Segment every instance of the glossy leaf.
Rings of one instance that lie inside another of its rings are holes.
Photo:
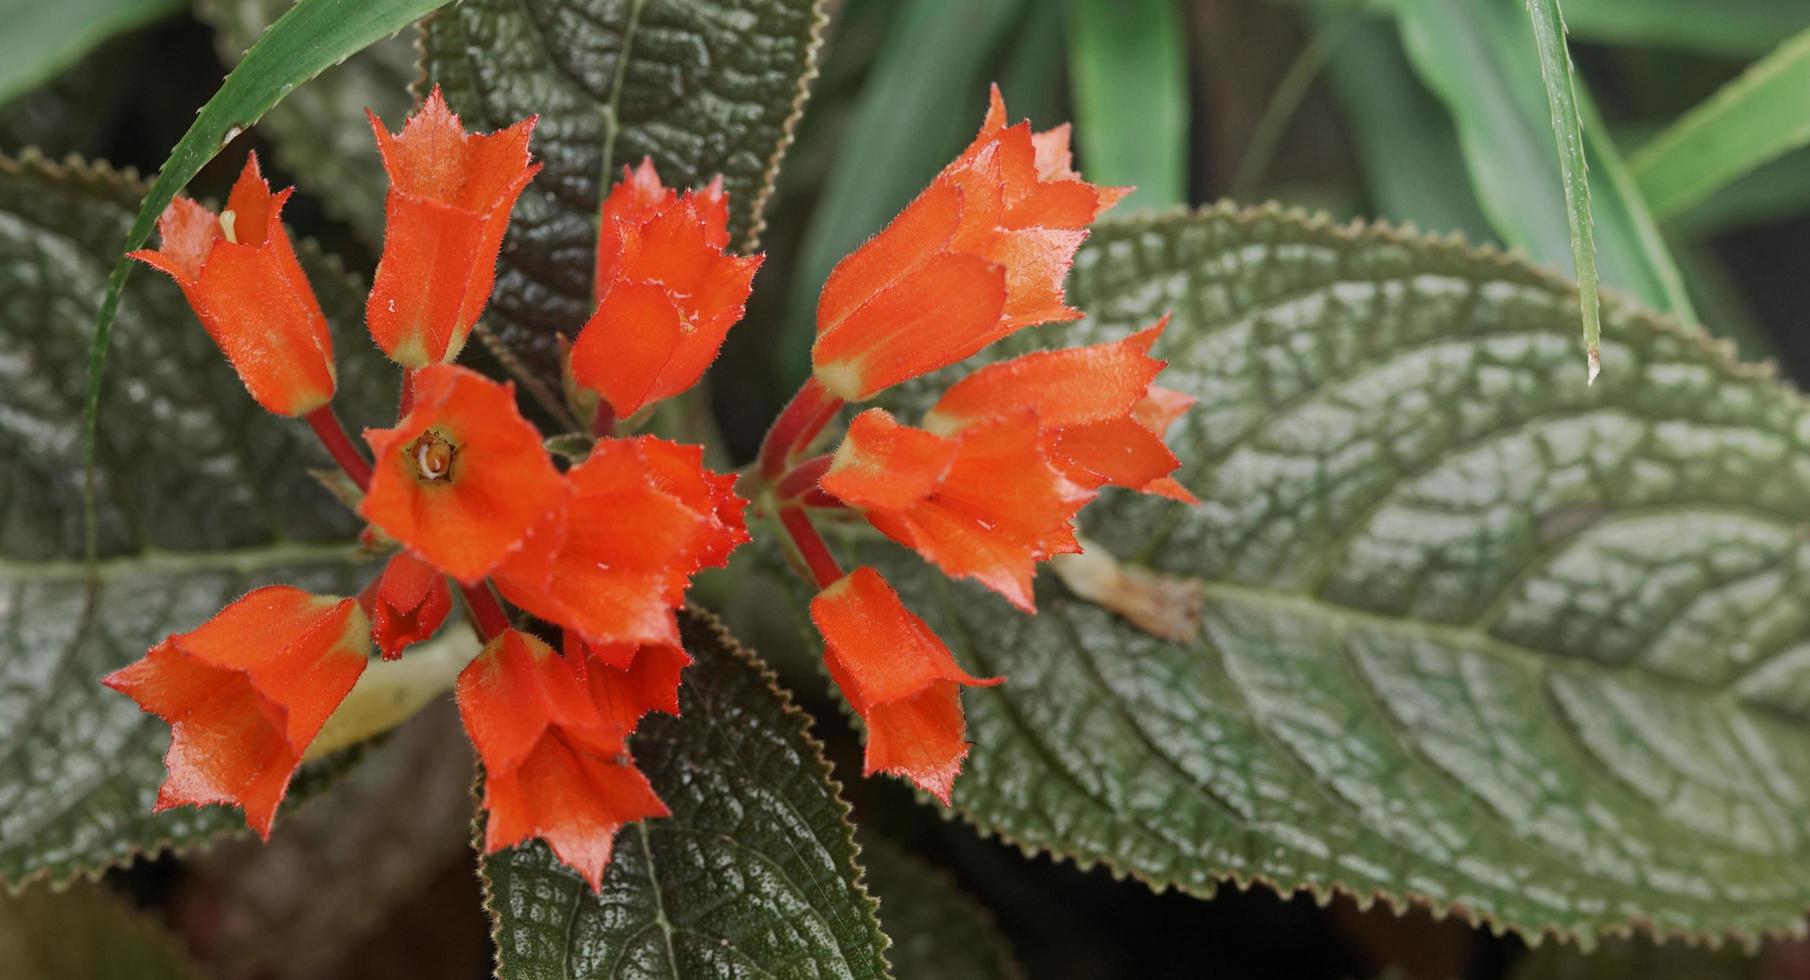
[[[41,980],[186,980],[203,975],[181,948],[177,939],[146,916],[131,908],[125,899],[96,884],[81,883],[61,892],[41,887],[13,897],[0,893],[0,975]]]
[[[423,50],[426,73],[468,125],[487,131],[539,113],[533,152],[545,167],[521,198],[504,244],[487,318],[504,342],[557,387],[557,332],[572,337],[594,311],[592,279],[601,193],[631,165],[650,155],[667,186],[700,186],[721,172],[730,200],[731,249],[753,251],[764,226],[763,212],[816,70],[814,61],[826,20],[824,0],[469,0],[426,23]]]
[[[1593,381],[1599,372],[1600,318],[1593,221],[1584,141],[1571,62],[1566,43],[1566,29],[1558,0],[1526,0],[1554,132],[1569,229],[1574,274],[1577,279],[1583,328],[1583,339],[1589,379]]]
[[[1642,146],[1629,163],[1654,213],[1663,218],[1687,209],[1753,169],[1789,151],[1810,144],[1810,31],[1809,27],[1759,61]]]
[[[1095,550],[1152,567],[1200,596],[1197,640],[1165,642],[1043,580],[1035,618],[874,546],[846,560],[876,561],[972,673],[1009,677],[1002,687],[963,692],[974,750],[955,790],[955,808],[981,828],[1015,842],[1209,897],[1222,879],[1405,902],[1524,933],[1590,937],[1641,922],[1667,935],[1747,936],[1801,931],[1810,886],[1810,617],[1801,529],[1810,519],[1810,406],[1762,369],[1738,365],[1699,331],[1606,296],[1603,379],[1590,388],[1577,368],[1573,286],[1514,259],[1379,228],[1343,227],[1268,208],[1097,226],[1071,281],[1071,297],[1095,318],[1011,340],[1001,349],[1105,341],[1175,312],[1156,354],[1171,360],[1162,382],[1201,398],[1171,433],[1184,483],[1204,500],[1194,510],[1130,494],[1109,495],[1083,514]]]
[[[168,846],[187,846],[244,826],[242,816],[216,807],[151,813],[168,739],[167,727],[97,681],[101,675],[136,659],[171,631],[192,629],[249,588],[279,581],[349,595],[360,573],[352,558],[357,522],[303,471],[306,465],[328,465],[303,426],[259,412],[172,284],[160,277],[139,277],[123,295],[121,356],[110,366],[99,442],[98,578],[91,589],[83,557],[81,418],[87,333],[116,249],[144,187],[101,169],[0,159],[0,324],[0,511],[0,880],[61,879]],[[363,291],[338,268],[301,249],[323,305],[340,326],[358,330]],[[341,393],[354,404],[353,423],[369,422],[383,397],[376,357],[341,357]]]
[[[352,225],[368,242],[382,241],[388,182],[368,126],[362,125],[366,108],[397,124],[415,108],[408,89],[419,74],[414,39],[404,32],[367,47],[290,94],[260,121],[259,133],[276,144],[276,161],[297,179],[301,194],[318,200],[330,213]],[[233,65],[269,26],[293,5],[293,0],[196,0],[195,14],[215,26],[215,48],[225,62]]]
[[[1557,172],[1551,123],[1533,35],[1525,13],[1509,2],[1449,3],[1444,0],[1395,0],[1393,5],[1410,61],[1453,118],[1482,208],[1506,244],[1524,249],[1538,261],[1569,266],[1572,254],[1567,206],[1559,182],[1536,177]],[[1591,161],[1590,183],[1600,281],[1630,292],[1652,306],[1690,317],[1690,305],[1673,262],[1620,156],[1597,117],[1587,92],[1579,89],[1578,108]]]
[[[62,2],[23,2],[5,6],[6,30],[0,33],[0,106],[50,79],[107,39],[174,13],[183,8],[182,0],[66,0]]]
[[[886,953],[896,976],[903,980],[936,980],[950,978],[1010,980],[1024,976],[1007,939],[1001,934],[990,910],[960,889],[952,876],[877,834],[862,833],[860,839],[868,889],[880,900],[880,917],[891,944]]]
[[[123,255],[146,244],[158,216],[188,181],[230,141],[294,89],[336,63],[391,34],[448,1],[444,0],[299,0],[246,53],[171,152],[143,199],[123,242],[119,244],[93,324],[93,336],[88,357],[84,436],[87,469],[93,474],[97,465],[99,408],[108,349],[121,298],[133,262]],[[99,502],[94,478],[84,486],[86,513],[91,535]],[[99,543],[90,536],[87,552],[95,554]]]
[[[651,715],[631,741],[633,756],[673,815],[620,830],[600,898],[539,841],[482,861],[498,954],[498,975],[506,979],[574,976],[673,977],[742,975],[888,977],[875,901],[863,889],[848,813],[803,713],[791,705],[760,661],[736,644],[711,616],[694,610],[681,616],[682,640],[695,662],[684,674],[679,717]]]
[[[1066,0],[1068,59],[1079,167],[1087,180],[1101,185],[1137,187],[1125,207],[1156,210],[1186,203],[1189,150],[1189,80],[1182,12],[1174,0]]]

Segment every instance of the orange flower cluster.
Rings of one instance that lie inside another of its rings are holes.
[[[689,661],[680,644],[675,612],[696,572],[721,565],[747,536],[733,478],[704,468],[701,449],[649,437],[600,438],[587,458],[562,471],[518,408],[513,388],[452,364],[484,310],[512,205],[538,169],[527,153],[533,118],[490,135],[467,133],[436,91],[396,135],[372,119],[390,180],[385,246],[365,311],[371,337],[404,370],[403,405],[395,426],[365,432],[373,464],[347,438],[330,410],[335,375],[328,327],[277,217],[290,191],[272,195],[251,158],[221,215],[179,198],[161,219],[162,249],[133,254],[172,275],[257,402],[275,413],[305,417],[363,492],[357,510],[381,539],[402,547],[356,599],[317,597],[286,586],[256,590],[192,632],[175,635],[104,680],[173,726],[167,778],[157,806],[226,801],[242,805],[252,826],[265,836],[302,754],[363,671],[374,647],[388,660],[435,634],[451,610],[456,587],[486,645],[456,683],[461,715],[486,767],[487,844],[492,851],[539,836],[598,889],[619,826],[666,810],[629,755],[626,739],[650,710],[677,714],[680,674]],[[646,163],[604,205],[597,314],[577,337],[577,375],[622,417],[694,385],[741,312],[760,259],[727,256],[727,200],[719,185],[680,196],[663,188]],[[563,654],[511,619],[496,593],[562,636]]]
[[[1071,167],[1067,127],[1034,134],[1027,122],[1009,127],[997,87],[979,135],[889,226],[834,268],[820,295],[812,377],[770,432],[761,462],[798,555],[820,588],[811,613],[825,641],[829,672],[867,726],[866,770],[898,773],[947,803],[968,748],[958,688],[1000,681],[972,678],[874,570],[864,567],[845,577],[806,516],[807,508],[851,508],[885,536],[916,551],[951,576],[972,578],[1032,613],[1035,564],[1078,549],[1073,518],[1105,486],[1125,487],[1190,502],[1194,499],[1171,475],[1179,464],[1161,437],[1193,400],[1152,384],[1165,363],[1148,355],[1165,323],[1113,343],[1028,355],[983,367],[950,386],[919,429],[876,407],[857,414],[831,457],[799,458],[844,402],[865,400],[894,384],[948,367],[1026,326],[1080,317],[1066,302],[1062,283],[1091,222],[1126,192],[1088,184]]]
[[[762,257],[727,255],[729,206],[720,181],[681,193],[663,185],[649,160],[626,172],[601,205],[594,313],[567,348],[568,395],[594,442],[583,459],[562,465],[518,408],[514,388],[452,364],[484,312],[513,205],[538,170],[528,153],[533,117],[490,135],[467,133],[436,91],[396,135],[371,118],[389,178],[386,239],[365,312],[371,338],[404,370],[397,422],[365,433],[367,458],[331,412],[336,376],[328,326],[278,218],[290,191],[273,194],[251,158],[221,214],[180,198],[161,217],[162,248],[133,254],[173,277],[256,401],[271,412],[305,419],[359,489],[367,543],[396,551],[357,598],[319,597],[283,585],[257,589],[104,679],[173,729],[158,806],[234,802],[265,836],[302,756],[374,655],[392,659],[437,633],[459,594],[484,647],[456,680],[460,715],[485,767],[486,849],[494,851],[537,836],[598,890],[619,827],[667,810],[629,753],[628,738],[648,712],[677,713],[685,654],[675,615],[693,578],[749,540],[736,478],[706,469],[701,448],[616,431],[697,382],[744,311]],[[973,677],[873,568],[845,574],[813,525],[813,514],[853,514],[955,577],[971,578],[1031,613],[1036,563],[1077,549],[1075,515],[1109,485],[1191,502],[1162,437],[1192,400],[1153,384],[1164,363],[1150,355],[1164,323],[1108,344],[1036,353],[983,367],[952,384],[916,427],[877,407],[855,414],[834,452],[812,456],[809,448],[845,405],[954,364],[1029,325],[1078,318],[1062,286],[1088,225],[1126,192],[1088,184],[1071,168],[1067,127],[1041,133],[1009,125],[996,88],[980,134],[886,229],[837,265],[821,290],[812,377],[775,422],[747,479],[819,591],[810,605],[831,676],[867,726],[867,771],[900,774],[947,803],[968,750],[960,689],[1004,680]]]

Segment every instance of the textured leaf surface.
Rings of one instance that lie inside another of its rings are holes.
[[[600,899],[538,841],[482,862],[494,917],[500,976],[505,978],[759,976],[864,978],[888,976],[875,903],[862,888],[848,813],[803,713],[790,705],[762,664],[737,646],[708,614],[692,612],[682,617],[682,638],[696,663],[686,671],[681,697],[682,719],[651,715],[631,742],[635,758],[674,816],[630,826],[619,833]]]
[[[1196,643],[1165,643],[1068,596],[1048,578],[1034,619],[900,562],[900,586],[976,674],[1009,676],[1001,688],[965,691],[975,750],[954,802],[975,824],[1013,840],[1206,896],[1222,878],[1419,901],[1470,919],[1584,937],[1642,922],[1669,934],[1799,931],[1810,895],[1810,619],[1804,527],[1810,516],[1810,410],[1764,371],[1736,365],[1697,332],[1605,297],[1605,378],[1589,389],[1577,368],[1573,289],[1515,260],[1382,230],[1353,230],[1274,211],[1215,211],[1099,228],[1080,256],[1071,294],[1096,319],[1013,338],[1017,348],[1101,340],[1176,312],[1156,354],[1172,360],[1163,382],[1200,397],[1173,437],[1198,509],[1120,493],[1087,511],[1087,532],[1114,554],[1200,584],[1205,624]]]
[[[232,371],[214,348],[171,282],[146,275],[133,280],[121,305],[120,355],[111,366],[99,440],[99,580],[90,590],[83,563],[81,418],[87,333],[118,246],[144,188],[104,171],[0,159],[0,880],[16,882],[43,874],[56,878],[126,860],[143,849],[195,841],[244,824],[240,816],[218,808],[182,808],[152,816],[168,728],[97,682],[171,631],[191,629],[250,587],[281,581],[341,594],[355,587],[350,551],[356,524],[302,469],[330,463],[309,444],[306,429],[258,412]],[[334,322],[357,329],[363,296],[343,272],[304,251],[318,294]],[[341,387],[362,405],[376,405],[374,357],[349,360],[341,353]],[[367,412],[353,412],[353,424],[376,420]],[[342,336],[341,351],[365,349]]]
[[[546,373],[555,369],[555,332],[573,336],[593,311],[592,282],[601,186],[619,179],[622,167],[651,155],[667,186],[701,185],[720,172],[731,199],[731,231],[735,248],[751,249],[760,237],[762,211],[809,86],[824,19],[824,0],[467,0],[427,22],[423,51],[428,75],[469,125],[489,130],[539,113],[533,149],[545,167],[518,203],[498,267],[497,288],[486,314],[505,343]]]
[[[332,214],[350,224],[371,243],[382,239],[387,178],[363,112],[369,108],[396,129],[414,105],[408,90],[418,74],[413,36],[405,32],[367,47],[290,94],[260,121],[260,133],[276,142],[278,162],[297,177],[303,193],[317,197]],[[292,6],[292,0],[197,0],[194,11],[216,28],[215,47],[226,64],[234,64],[272,23]]]
[[[1005,937],[1000,933],[989,909],[961,890],[951,876],[879,835],[864,832],[860,838],[868,888],[881,900],[880,916],[886,933],[892,943],[886,954],[899,980],[936,980],[947,978],[1012,980],[1024,976]]]

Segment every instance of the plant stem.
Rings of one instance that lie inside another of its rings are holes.
[[[324,405],[304,416],[328,453],[361,491],[368,491],[372,474],[372,466],[353,443],[330,405]]]
[[[758,473],[763,480],[770,482],[782,476],[798,452],[804,450],[843,405],[842,400],[830,395],[813,377],[804,384],[781,412],[767,432],[760,451]]]
[[[511,628],[511,623],[500,601],[486,580],[473,584],[457,583],[463,596],[475,630],[483,642],[487,643]]]
[[[843,572],[827,545],[815,529],[805,511],[797,507],[784,507],[778,512],[780,521],[819,589],[826,588],[843,577]]]
[[[840,500],[822,490],[818,483],[833,461],[833,455],[825,454],[802,461],[795,465],[777,481],[774,492],[777,499],[787,505],[796,504],[809,507],[843,507]]]

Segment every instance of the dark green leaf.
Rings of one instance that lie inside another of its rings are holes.
[[[352,225],[368,241],[381,242],[388,182],[364,113],[369,108],[395,130],[414,106],[408,88],[418,75],[414,38],[403,34],[372,44],[293,93],[270,111],[259,124],[259,132],[276,144],[278,161],[299,179],[302,194],[318,196],[327,211]],[[197,0],[195,12],[216,27],[215,48],[228,64],[236,63],[263,31],[292,6],[293,0]]]
[[[1566,944],[1545,944],[1515,964],[1507,980],[1767,980],[1772,977],[1789,977],[1794,971],[1769,972],[1761,960],[1739,948],[1725,947],[1715,950],[1671,944],[1657,944],[1645,939],[1616,938],[1605,941],[1600,948],[1586,953]]]
[[[804,716],[774,684],[770,672],[705,613],[690,611],[681,616],[682,638],[695,663],[685,672],[680,718],[651,715],[631,742],[635,757],[673,816],[631,825],[619,832],[600,899],[539,841],[483,860],[494,924],[501,978],[746,976],[887,977],[875,901],[863,889],[848,813]]]
[[[1809,27],[1688,112],[1643,146],[1631,161],[1634,174],[1654,213],[1663,218],[1687,209],[1753,169],[1789,151],[1810,144],[1810,31]]]
[[[1573,257],[1566,202],[1559,181],[1539,178],[1558,172],[1550,117],[1535,44],[1527,17],[1510,2],[1449,3],[1444,0],[1396,0],[1394,5],[1409,59],[1430,89],[1444,102],[1457,130],[1481,205],[1505,243],[1524,249],[1538,261],[1566,265]],[[1595,221],[1598,271],[1602,282],[1628,290],[1654,307],[1690,317],[1690,307],[1676,269],[1627,169],[1596,115],[1586,91],[1578,91],[1578,107],[1592,164],[1591,191]]]
[[[244,824],[240,815],[217,808],[149,812],[160,782],[168,729],[124,697],[99,686],[99,676],[135,659],[170,631],[192,629],[242,592],[277,580],[342,594],[356,587],[352,551],[358,523],[304,472],[306,465],[329,465],[300,425],[260,413],[167,278],[139,277],[122,296],[120,356],[110,365],[98,447],[98,578],[91,586],[83,557],[81,420],[87,334],[109,269],[143,187],[100,169],[0,159],[0,324],[0,471],[0,797],[0,879],[16,882],[40,876],[64,879],[79,871],[125,862],[141,851],[194,843]],[[363,294],[341,270],[303,249],[319,298],[337,322],[358,329]],[[353,422],[370,422],[379,398],[376,358],[347,359],[342,352],[341,388],[359,406]],[[341,352],[371,349],[342,334]]]
[[[80,883],[60,892],[41,888],[16,896],[0,895],[0,975],[31,980],[184,980],[202,975],[172,936],[97,884]]]
[[[1019,978],[1023,973],[989,909],[961,890],[951,876],[876,834],[860,834],[862,861],[867,871],[867,886],[881,900],[880,915],[886,934],[893,941],[886,954],[900,980]]]
[[[1080,169],[1091,182],[1116,186],[1135,186],[1138,190],[1127,199],[1127,207],[1156,210],[1188,201],[1187,174],[1189,135],[1188,70],[1181,14],[1174,0],[1067,0],[1070,82]]]
[[[520,199],[500,261],[488,314],[503,342],[551,379],[556,377],[555,333],[573,336],[593,312],[592,281],[601,185],[619,180],[622,168],[651,156],[668,186],[701,185],[720,173],[729,192],[735,248],[758,248],[765,205],[808,93],[826,15],[823,0],[468,0],[427,23],[423,52],[427,73],[469,125],[491,130],[539,113],[534,149],[545,168]]]
[[[1526,0],[1555,138],[1569,230],[1574,273],[1578,283],[1584,347],[1589,379],[1593,381],[1599,372],[1600,316],[1593,222],[1585,147],[1571,62],[1565,39],[1565,24],[1557,0]]]
[[[1416,903],[1502,928],[1588,938],[1638,922],[1671,936],[1800,932],[1810,900],[1810,549],[1810,406],[1762,369],[1738,365],[1696,329],[1605,297],[1604,379],[1589,389],[1575,364],[1576,296],[1571,284],[1510,258],[1378,228],[1345,228],[1269,208],[1100,225],[1078,259],[1070,299],[1095,319],[1019,335],[1002,352],[1101,340],[1176,314],[1156,353],[1171,360],[1162,382],[1200,397],[1171,438],[1199,508],[1128,494],[1109,495],[1086,512],[1085,530],[1103,550],[1199,589],[1203,624],[1195,642],[1160,641],[1045,581],[1035,618],[874,549],[872,553],[973,674],[1010,677],[1002,687],[966,691],[974,753],[955,791],[956,808],[982,828],[1021,843],[1207,897],[1223,879]]]
[[[226,78],[219,92],[200,109],[195,122],[176,145],[143,200],[123,242],[116,244],[113,263],[96,317],[88,360],[84,439],[88,470],[95,470],[101,392],[111,333],[133,262],[123,255],[145,244],[159,215],[189,180],[229,142],[294,89],[336,63],[390,35],[448,0],[300,0],[254,45]],[[93,535],[98,494],[91,480],[85,488],[88,526]],[[86,546],[91,557],[99,545],[91,535]]]
[[[0,21],[7,26],[0,34],[0,104],[4,104],[55,76],[97,45],[111,37],[177,12],[183,5],[183,0],[14,0],[0,4]]]

